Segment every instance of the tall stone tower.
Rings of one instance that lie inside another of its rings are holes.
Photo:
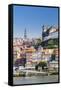
[[[25,27],[24,34],[24,39],[27,39],[27,34],[26,29]]]

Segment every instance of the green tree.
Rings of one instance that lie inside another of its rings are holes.
[[[37,49],[41,44],[41,38],[37,38],[36,41],[36,42],[33,46]]]
[[[42,70],[44,70],[44,67],[47,67],[47,62],[44,62],[42,61],[34,67],[36,68],[34,69],[38,70],[38,67],[42,67]]]
[[[47,67],[47,63],[45,62],[41,62],[37,65],[43,68],[41,69],[44,70],[44,67]]]
[[[51,39],[53,40],[49,40],[48,43],[47,48],[54,48],[58,47],[58,39]]]

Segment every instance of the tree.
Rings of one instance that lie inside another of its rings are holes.
[[[42,70],[44,70],[44,67],[47,67],[47,63],[45,62],[43,62],[41,61],[38,66],[42,67]]]
[[[51,56],[51,61],[55,60],[56,55],[55,54],[55,50],[54,50]]]
[[[42,61],[34,67],[36,68],[34,69],[38,70],[38,67],[42,67],[42,70],[44,70],[44,67],[47,67],[47,62]]]
[[[35,70],[38,70],[38,65],[36,65],[35,68]]]
[[[41,45],[41,39],[39,37],[37,40],[37,44],[36,42],[37,46]]]
[[[58,39],[57,38],[55,39],[49,40],[48,43],[47,48],[54,48],[58,47]]]
[[[32,45],[36,48],[34,49],[38,49],[38,48],[41,44],[41,38],[37,38],[35,42],[33,42],[34,44]]]

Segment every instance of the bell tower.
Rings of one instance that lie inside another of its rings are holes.
[[[27,34],[26,29],[25,27],[24,34],[24,39],[27,39]]]

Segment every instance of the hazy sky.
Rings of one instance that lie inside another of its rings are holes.
[[[16,37],[22,37],[23,39],[24,35],[24,31],[26,27],[27,34],[27,37],[30,38],[41,37],[42,33],[42,26],[45,25],[51,25],[49,26],[54,25],[56,25],[57,27],[58,23],[58,8],[54,8],[42,7],[36,7],[22,6],[15,6],[14,4],[13,11],[14,11],[13,14],[13,21],[14,19],[13,25],[14,30],[13,28],[13,30],[14,34],[13,32],[15,38]]]

